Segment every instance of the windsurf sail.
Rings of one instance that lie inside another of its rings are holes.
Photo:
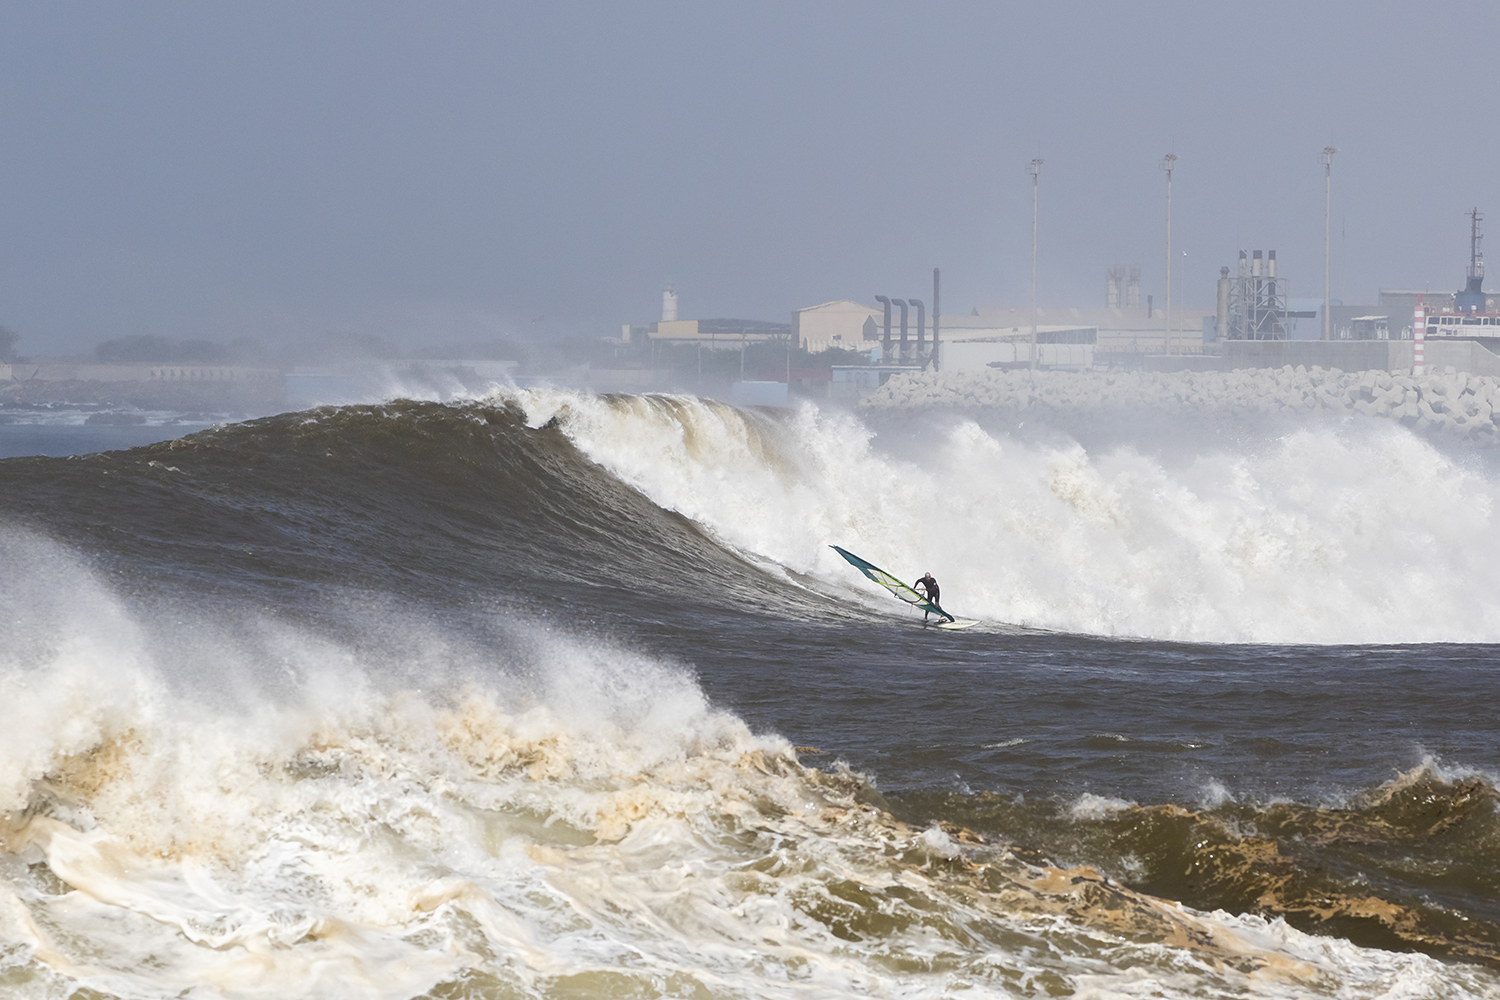
[[[874,582],[890,591],[897,598],[921,609],[938,615],[947,622],[957,621],[953,616],[896,577],[863,559],[836,545],[832,547],[847,561]]]

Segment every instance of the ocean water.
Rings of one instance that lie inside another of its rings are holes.
[[[534,388],[450,403],[399,401],[281,414],[126,451],[0,462],[0,995],[38,998],[277,997],[1483,997],[1500,995],[1500,604],[1496,458],[1374,420],[1120,419],[1098,424],[738,409],[685,396],[599,396]],[[911,579],[933,571],[951,611],[981,623],[965,631],[934,631],[840,560],[834,543]]]
[[[130,448],[172,439],[237,418],[226,413],[151,411],[125,407],[92,406],[86,407],[58,404],[34,407],[13,405],[0,407],[0,459],[21,456],[46,456],[61,457]]]

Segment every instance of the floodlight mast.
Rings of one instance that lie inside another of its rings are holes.
[[[1322,340],[1327,341],[1331,339],[1331,294],[1330,271],[1331,238],[1331,163],[1334,154],[1338,152],[1337,148],[1329,146],[1323,149],[1321,159],[1325,169],[1325,263],[1323,317],[1321,336]]]
[[[1166,292],[1165,327],[1164,346],[1167,354],[1173,353],[1172,349],[1175,345],[1172,334],[1171,297],[1172,258],[1171,251],[1171,217],[1172,175],[1175,163],[1179,157],[1173,153],[1168,153],[1162,158],[1161,167],[1166,173],[1167,190],[1166,203]]]
[[[1040,169],[1044,161],[1039,158],[1033,158],[1028,165],[1028,172],[1033,180],[1033,212],[1031,298],[1031,310],[1032,316],[1029,351],[1029,365],[1031,370],[1036,370],[1038,366],[1037,329],[1038,325],[1037,290],[1037,256],[1038,182]]]

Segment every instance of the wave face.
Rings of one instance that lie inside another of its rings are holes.
[[[259,590],[268,579],[311,596],[330,587],[417,592],[454,603],[500,591],[545,615],[550,604],[585,594],[594,606],[638,606],[644,590],[694,605],[753,606],[777,599],[778,586],[709,539],[697,525],[654,504],[580,454],[556,428],[529,429],[513,404],[393,401],[382,405],[316,410],[233,425],[149,447],[70,459],[11,459],[0,487],[0,509],[57,537],[82,540],[133,567],[156,566],[165,578],[192,571],[213,591]]]
[[[0,994],[24,997],[459,997],[1484,996],[1500,993],[1494,656],[1488,646],[1334,647],[1328,643],[1490,638],[1495,601],[1479,571],[1490,541],[1491,470],[1391,426],[1307,425],[1256,437],[1221,428],[1181,439],[939,418],[878,428],[838,412],[750,413],[686,397],[600,397],[536,390],[453,404],[401,401],[270,417],[124,453],[0,462]],[[986,623],[957,634],[922,631],[826,548],[832,541],[897,571],[934,570],[953,610]]]

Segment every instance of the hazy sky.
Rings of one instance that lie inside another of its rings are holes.
[[[412,343],[617,331],[658,317],[663,280],[678,284],[684,316],[786,320],[792,309],[836,298],[929,297],[931,267],[943,267],[945,312],[1028,301],[1032,157],[1042,156],[1039,297],[1043,305],[1103,305],[1105,268],[1139,263],[1145,292],[1162,301],[1165,182],[1158,161],[1174,150],[1174,297],[1211,309],[1213,279],[1241,248],[1276,248],[1293,297],[1322,296],[1323,146],[1334,144],[1334,297],[1372,302],[1378,287],[1459,287],[1467,264],[1468,208],[1490,211],[1500,261],[1499,5],[1491,3],[678,3],[81,3],[4,1],[0,19],[0,323],[21,331],[24,353],[60,353],[120,335],[275,339],[345,329]]]

